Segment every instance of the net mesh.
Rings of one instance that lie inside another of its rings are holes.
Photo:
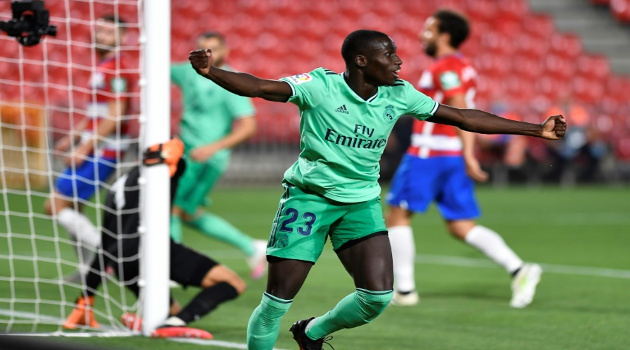
[[[138,122],[140,93],[135,82],[141,78],[140,65],[141,1],[109,0],[67,0],[44,2],[50,13],[50,23],[58,27],[57,37],[46,37],[38,46],[24,47],[6,35],[1,35],[0,74],[0,271],[0,329],[6,332],[58,332],[81,294],[84,279],[71,274],[86,269],[90,256],[98,249],[80,234],[70,234],[63,226],[56,200],[49,207],[55,216],[44,208],[52,193],[60,189],[59,179],[66,180],[63,199],[71,203],[68,226],[75,231],[84,230],[85,223],[77,219],[82,217],[93,224],[98,236],[101,231],[104,197],[113,180],[136,165],[140,127]],[[139,311],[136,300],[116,278],[106,272],[101,272],[102,284],[96,291],[94,313],[103,331],[127,332],[119,320],[122,313]],[[100,18],[109,15],[123,19],[124,36],[120,37],[117,53],[104,58],[99,54],[104,48],[98,42]],[[85,143],[91,143],[96,156],[106,157],[107,161],[100,165],[80,166],[92,160],[91,156],[79,156]],[[0,4],[0,21],[11,20],[11,3],[3,0]],[[97,137],[99,126],[105,120],[114,121],[114,131]],[[90,187],[99,187],[92,196],[81,195],[80,180]],[[67,149],[61,147],[64,140],[73,140]],[[74,171],[79,181],[69,181]],[[106,165],[113,169],[107,177]],[[119,115],[118,120],[107,115]]]

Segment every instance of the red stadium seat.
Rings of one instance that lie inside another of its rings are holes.
[[[599,81],[603,81],[610,73],[610,66],[608,60],[605,56],[601,55],[582,55],[578,60],[577,65],[580,73],[591,78]]]
[[[423,21],[431,15],[435,8],[426,4],[423,2],[410,1],[404,3],[403,8],[397,15],[398,16],[405,15],[409,15],[416,19],[417,23],[416,26],[423,24]],[[409,23],[414,23],[413,21]]]
[[[50,15],[51,19],[54,17],[60,17],[65,18],[66,16],[66,3],[62,1],[53,1],[51,2],[47,2],[46,5],[46,9],[49,10]]]
[[[554,33],[551,39],[551,43],[550,47],[552,51],[558,54],[568,58],[573,59],[577,58],[582,52],[582,44],[580,38],[576,35],[572,34]]]
[[[536,59],[541,59],[549,52],[550,48],[549,38],[541,37],[535,35],[530,33],[524,33],[518,37],[517,44],[519,48],[519,51],[523,50],[523,54]]]
[[[490,53],[483,56],[485,57],[482,66],[478,69],[483,70],[484,74],[488,74],[501,77],[504,77],[512,72],[514,68],[514,64],[513,60],[509,59],[507,55],[502,55],[494,54]]]
[[[592,103],[599,102],[603,98],[605,90],[603,84],[598,83],[594,83],[590,77],[586,76],[576,76],[573,80],[572,84],[573,90],[573,95],[581,101],[587,103]]]
[[[348,22],[352,22],[356,20],[361,14],[363,12],[364,6],[363,2],[360,0],[347,0],[345,1],[340,1],[338,4],[338,13],[346,17]],[[332,2],[328,2],[329,4]]]
[[[467,0],[466,5],[466,13],[474,23],[476,21],[489,22],[492,20],[496,19],[496,14],[498,10],[496,5],[496,1],[492,0]]]
[[[621,103],[625,106],[629,106],[628,97],[628,91],[630,91],[630,78],[622,78],[621,81],[621,89],[616,91],[617,92],[610,92],[610,89],[609,91],[617,100],[617,101]],[[626,119],[630,120],[630,117]],[[628,112],[629,112],[630,115],[630,109]]]
[[[527,103],[532,101],[535,96],[535,92],[533,88],[534,83],[534,79],[526,79],[522,77],[518,76],[510,76],[507,80],[507,86],[508,98],[512,101],[518,103]]]
[[[511,38],[516,38],[522,35],[523,29],[522,23],[520,19],[517,19],[509,17],[505,18],[499,17],[497,20],[493,21],[493,30]]]
[[[550,54],[544,58],[543,62],[545,69],[546,74],[554,77],[558,79],[568,79],[572,76],[575,71],[575,62],[567,59],[562,56],[555,54]]]
[[[512,69],[513,75],[526,79],[539,76],[543,69],[542,65],[540,61],[536,59],[530,58],[526,56],[516,56],[511,60],[512,64]]]
[[[68,88],[70,80],[69,74],[69,70],[70,69],[66,68],[57,67],[53,69],[48,68],[48,83],[54,84],[60,88]]]
[[[630,0],[611,0],[610,5],[611,11],[614,17],[621,22],[630,23]]]
[[[571,83],[566,80],[557,79],[551,76],[544,76],[536,81],[535,90],[541,94],[550,101],[557,101],[558,99],[567,95],[567,93],[571,91]]]
[[[618,95],[626,95],[628,90],[624,90],[624,88],[626,88],[624,79],[620,77],[612,76],[614,77],[609,77],[606,82],[606,93],[608,96],[615,97]]]
[[[515,20],[521,20],[528,11],[528,3],[524,0],[503,0],[498,3],[499,11],[496,15],[500,18],[509,18]]]
[[[555,31],[555,27],[551,18],[547,15],[536,14],[524,17],[524,27],[525,31],[529,33],[545,40]]]
[[[488,52],[497,55],[508,53],[510,48],[509,44],[509,39],[499,33],[495,32],[490,32],[486,35],[482,37],[481,46]]]
[[[397,15],[406,10],[402,3],[398,2],[389,2],[384,6],[376,6],[371,9],[378,16],[386,20],[392,18],[396,18]]]
[[[49,98],[49,102],[54,105],[68,100],[68,90],[66,89],[58,89],[50,87],[49,86],[47,90]]]

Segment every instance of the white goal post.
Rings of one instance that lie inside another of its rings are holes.
[[[143,334],[148,335],[163,322],[168,313],[169,305],[169,258],[170,248],[169,244],[170,192],[170,183],[168,169],[166,165],[143,168],[142,175],[146,180],[142,186],[141,223],[140,233],[147,239],[142,239],[141,268],[141,275],[143,303]],[[143,76],[140,83],[143,92],[141,121],[145,123],[144,142],[144,149],[153,144],[167,141],[170,134],[170,0],[153,0],[144,2],[144,35],[147,40],[141,40],[144,46],[143,57]]]
[[[104,111],[97,106],[105,98],[118,103],[124,99],[131,106],[119,119],[132,131],[122,133],[120,124],[112,134],[96,138],[95,144],[125,144],[128,150],[123,154],[115,150],[115,171],[106,179],[91,181],[102,188],[89,198],[75,197],[72,209],[94,225],[97,233],[101,233],[105,196],[114,180],[141,163],[142,153],[148,146],[167,141],[171,137],[170,76],[171,0],[43,0],[44,6],[50,13],[50,24],[57,26],[57,36],[44,36],[39,44],[26,47],[4,33],[0,33],[0,134],[0,333],[43,334],[74,336],[115,336],[139,334],[123,326],[121,315],[127,312],[138,313],[143,319],[142,334],[147,336],[169,316],[169,253],[170,183],[168,167],[164,165],[141,167],[140,190],[140,225],[137,233],[142,238],[139,258],[140,276],[135,280],[141,288],[138,300],[125,287],[125,282],[120,282],[107,271],[100,272],[102,284],[95,293],[93,310],[100,327],[82,327],[72,332],[61,327],[81,295],[85,280],[69,280],[68,275],[81,269],[86,252],[97,253],[102,247],[88,247],[83,239],[66,231],[60,221],[60,213],[47,214],[44,204],[55,190],[58,178],[69,177],[80,167],[73,162],[65,163],[85,138],[80,138],[65,151],[55,150],[55,142],[75,132],[78,125]],[[97,23],[101,16],[112,16],[126,20],[120,26],[127,29],[127,39],[118,45],[118,51],[127,58],[124,68],[117,57],[112,64],[103,68],[95,41]],[[115,90],[113,82],[126,75],[134,77],[134,88]],[[12,20],[11,1],[0,1],[0,20],[6,22]],[[103,76],[111,77],[110,90],[102,89]],[[96,162],[93,168],[98,177],[99,166]],[[75,222],[73,227],[78,230],[84,227]]]

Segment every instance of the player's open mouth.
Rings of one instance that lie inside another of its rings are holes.
[[[400,78],[399,77],[399,75],[400,69],[396,70],[393,72],[393,73],[396,79]]]

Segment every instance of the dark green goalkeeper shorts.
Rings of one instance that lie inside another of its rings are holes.
[[[283,258],[314,262],[318,259],[322,252],[328,236],[330,238],[333,248],[337,252],[353,245],[372,236],[387,234],[380,197],[368,201],[357,203],[342,203],[330,200],[318,194],[306,192],[291,184],[284,183],[285,192],[281,198],[278,210],[274,219],[267,249],[267,255]]]

